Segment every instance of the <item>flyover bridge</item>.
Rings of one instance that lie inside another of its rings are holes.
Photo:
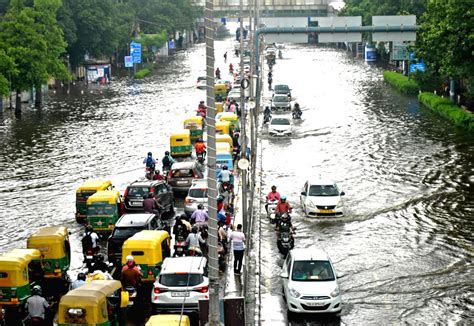
[[[314,16],[329,16],[333,14],[333,7],[329,6],[330,0],[243,0],[243,9],[245,13],[248,13],[249,9],[253,7],[254,1],[258,1],[259,13],[261,17],[288,17],[295,16],[299,17]],[[233,16],[239,14],[240,4],[240,0],[213,0],[214,6],[214,17],[225,16]],[[194,0],[195,5],[205,8],[205,0]]]

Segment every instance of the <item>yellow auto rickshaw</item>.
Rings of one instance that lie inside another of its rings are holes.
[[[112,190],[112,182],[109,180],[91,180],[86,182],[81,186],[77,188],[76,193],[76,221],[80,223],[84,222],[86,218],[87,212],[86,202],[89,197],[98,191],[105,190]]]
[[[216,135],[217,134],[224,134],[231,135],[230,133],[231,127],[231,123],[228,121],[217,121],[215,124]]]
[[[154,315],[150,317],[145,326],[190,326],[190,320],[188,316],[187,315],[171,314],[161,314],[159,315]]]
[[[215,102],[216,112],[217,113],[223,112],[224,110],[223,111],[224,103],[222,102]]]
[[[229,144],[229,146],[233,147],[233,142],[232,137],[226,134],[216,134],[216,144],[221,142]]]
[[[67,272],[70,266],[71,258],[71,251],[69,239],[69,233],[66,227],[59,226],[55,227],[43,227],[33,234],[27,239],[27,248],[40,250],[41,254],[41,261],[44,272],[44,278],[51,279],[65,279],[67,276]]]
[[[98,280],[93,282],[87,283],[78,288],[70,291],[62,297],[59,303],[58,314],[58,325],[62,326],[69,325],[79,326],[80,325],[118,325],[120,316],[124,316],[122,309],[126,309],[129,301],[128,292],[121,291],[122,285],[120,281],[114,280]]]
[[[42,281],[43,273],[40,261],[41,259],[41,252],[36,249],[15,249],[0,256],[0,306],[4,306],[17,308],[24,304],[31,295],[32,286]]]
[[[239,119],[237,115],[231,112],[222,112],[219,119],[221,121],[227,121],[231,122],[232,126],[234,130],[239,129]]]
[[[224,142],[216,142],[216,153],[228,153],[232,155],[233,153],[233,147],[231,147],[228,143]]]
[[[142,282],[154,282],[156,277],[161,270],[161,266],[165,257],[170,257],[170,238],[168,232],[160,230],[144,230],[137,233],[125,241],[122,248],[122,264],[126,264],[126,258],[129,254],[133,256],[136,264],[140,265],[142,273],[143,273]]]
[[[226,99],[227,95],[227,89],[226,85],[222,83],[223,84],[215,84],[214,88],[215,96],[215,102],[222,102]]]
[[[87,223],[92,226],[95,232],[109,233],[113,231],[114,226],[118,220],[125,211],[123,200],[118,190],[108,190],[104,191],[98,191],[87,199]]]
[[[170,150],[171,156],[175,157],[182,156],[191,156],[192,152],[192,147],[190,130],[184,129],[179,131],[172,133],[170,137]]]
[[[198,139],[203,137],[203,125],[204,127],[203,117],[199,116],[191,116],[184,120],[183,124],[184,129],[189,129],[190,131],[191,139],[192,141],[196,141]]]

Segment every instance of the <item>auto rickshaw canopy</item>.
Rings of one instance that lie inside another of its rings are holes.
[[[203,124],[203,117],[201,116],[190,116],[183,121],[184,128],[186,129],[190,126],[192,126],[194,125],[200,128],[202,128]]]
[[[218,113],[223,112],[223,106],[224,106],[223,102],[215,102],[216,113]]]
[[[92,205],[95,203],[104,203],[108,204],[113,205],[117,204],[120,199],[120,192],[117,190],[102,190],[104,191],[99,191],[94,194],[87,199],[87,205]]]
[[[81,324],[93,325],[103,323],[109,320],[107,305],[107,297],[113,294],[122,287],[121,282],[116,280],[97,280],[86,284],[85,284],[78,288],[70,291],[61,298],[58,311],[58,325]]]
[[[133,256],[136,263],[139,264],[154,265],[163,261],[162,241],[167,240],[169,245],[169,236],[168,232],[161,230],[144,230],[137,233],[125,241],[122,248],[122,263],[126,264],[126,256],[131,255]]]
[[[231,122],[227,121],[217,121],[215,124],[216,133],[219,132],[229,135],[230,133],[230,128]]]
[[[62,226],[53,226],[51,227],[44,227],[40,229],[30,236],[27,240],[27,248],[37,249],[42,253],[42,258],[47,259],[60,259],[65,257],[68,253],[66,252],[67,248],[65,248],[65,242],[68,238],[69,233],[67,228]]]
[[[227,92],[227,85],[226,87],[225,83],[218,83],[220,84],[215,84],[214,89],[215,94],[226,94]]]
[[[18,287],[26,285],[29,283],[28,268],[28,264],[33,260],[37,260],[41,259],[41,252],[36,249],[15,249],[11,251],[0,255],[0,287]]]
[[[239,119],[237,115],[237,114],[230,112],[221,112],[219,120],[222,121],[229,121],[235,128],[239,127]]]
[[[187,315],[171,314],[159,314],[161,315],[157,315],[151,316],[145,326],[190,326],[190,320],[188,316]]]
[[[226,142],[216,142],[216,152],[219,153],[228,153],[232,154],[233,150],[233,148]]]
[[[112,184],[111,180],[90,180],[88,181],[87,181],[81,186],[77,188],[76,192],[87,191],[94,191],[105,190],[112,186]]]

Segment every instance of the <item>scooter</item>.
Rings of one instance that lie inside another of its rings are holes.
[[[84,262],[88,271],[90,271],[92,270],[92,266],[97,262],[96,255],[94,251],[94,249],[90,248],[92,249],[87,249],[84,254]]]
[[[175,256],[181,257],[185,255],[186,247],[187,245],[184,237],[182,236],[177,236],[174,247],[174,256],[177,257]]]
[[[269,122],[270,122],[272,116],[271,113],[267,113],[269,114],[264,114],[264,124],[268,123]]]
[[[277,246],[281,254],[286,255],[290,250],[294,248],[294,240],[291,229],[287,229],[285,230],[280,231],[278,240],[277,241]]]
[[[154,171],[155,171],[154,167],[146,167],[145,170],[145,178],[149,180],[152,180],[154,175]]]
[[[275,212],[278,202],[279,201],[275,200],[273,201],[267,201],[267,216],[270,220],[271,223],[274,224],[276,223],[276,216]]]
[[[204,164],[205,160],[204,153],[197,153],[197,159],[198,163],[202,164],[200,165]]]
[[[203,255],[203,254],[202,250],[198,247],[189,247],[187,251],[187,256],[191,256],[191,257],[195,256],[198,257],[202,257]]]
[[[301,119],[302,113],[302,111],[300,110],[294,110],[292,113],[293,120],[294,119]]]

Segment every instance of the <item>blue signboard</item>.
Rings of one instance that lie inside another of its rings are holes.
[[[125,56],[124,59],[125,63],[125,67],[128,68],[133,67],[133,60],[132,56]]]
[[[141,56],[142,48],[140,43],[135,42],[131,42],[130,47],[130,56],[132,56],[133,62],[134,63],[141,63]]]
[[[426,66],[423,61],[421,61],[417,63],[411,63],[409,66],[409,72],[412,73],[416,71],[419,71],[424,72],[426,70]]]
[[[226,25],[226,18],[224,17],[225,18],[221,18],[221,23],[224,25]]]
[[[169,39],[168,44],[169,49],[175,49],[175,44],[174,40],[170,40]]]

